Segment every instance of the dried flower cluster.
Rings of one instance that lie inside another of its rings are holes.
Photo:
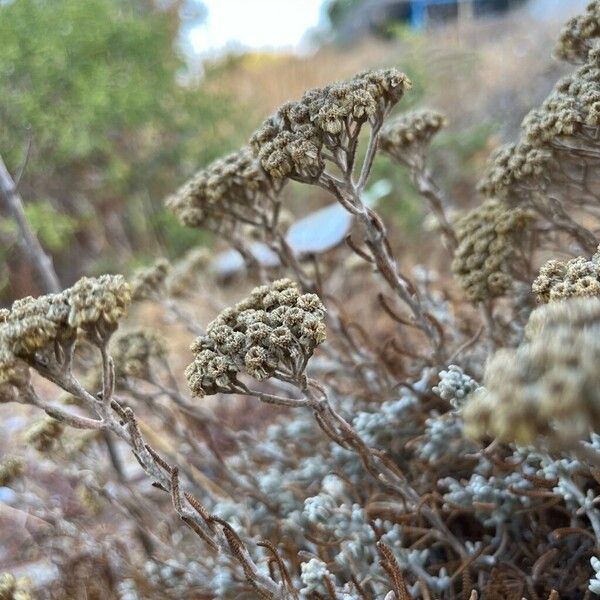
[[[589,260],[582,257],[575,258],[567,261],[553,260],[548,261],[541,267],[539,275],[533,283],[532,288],[539,302],[546,303],[577,296],[600,296],[600,251],[592,256]]]
[[[266,219],[272,219],[274,210],[277,204],[277,196],[281,184],[274,181],[262,170],[247,146],[238,151],[215,161],[195,175],[172,196],[167,201],[167,205],[176,215],[183,224],[190,227],[202,227],[215,231],[229,229],[237,223],[260,225]]]
[[[518,238],[525,230],[532,218],[531,212],[518,208],[512,209],[499,200],[488,200],[464,216],[456,225],[458,244],[452,264],[452,271],[456,276],[468,299],[473,302],[478,302],[486,299],[503,295],[510,289],[512,282],[509,266]]]
[[[585,61],[590,50],[594,48],[600,35],[600,3],[596,0],[590,2],[585,13],[576,16],[570,19],[562,29],[556,51],[557,56],[565,60],[576,63]]]
[[[512,143],[501,147],[492,154],[487,172],[479,184],[479,190],[488,197],[506,197],[513,189],[530,186],[546,173],[552,156],[551,152],[547,149],[536,147],[528,143]]]
[[[325,169],[328,150],[335,157],[340,147],[345,146],[350,139],[355,141],[363,124],[379,124],[383,117],[402,97],[410,82],[403,73],[394,68],[362,73],[350,80],[307,91],[300,101],[284,104],[276,114],[269,118],[253,136],[251,142],[263,168],[274,178],[282,179],[288,177],[302,181],[317,181]]]
[[[426,150],[432,139],[441,129],[447,125],[447,120],[443,115],[435,111],[424,109],[402,114],[386,123],[382,130],[380,137],[380,146],[383,151],[402,161],[407,161],[406,156],[413,152],[422,155]]]
[[[531,316],[527,340],[517,350],[506,349],[498,351],[487,365],[483,388],[477,391],[464,410],[464,415],[470,435],[490,434],[503,440],[527,445],[542,437],[565,439],[583,439],[592,431],[597,431],[600,426],[600,376],[597,366],[600,359],[600,298],[573,298],[538,308]]]
[[[233,392],[243,390],[237,377],[242,372],[259,381],[279,373],[289,378],[296,378],[300,376],[315,348],[325,340],[324,307],[316,294],[301,294],[296,284],[287,278],[254,289],[249,296],[234,307],[224,311],[208,326],[206,335],[198,338],[191,347],[195,357],[186,370],[186,376],[193,394],[200,397],[218,392]]]
[[[455,223],[445,216],[450,203],[435,183],[426,160],[429,142],[445,121],[430,110],[407,113],[385,126],[386,118],[409,84],[395,68],[363,73],[346,82],[308,91],[300,101],[286,104],[253,136],[252,146],[211,164],[168,201],[185,224],[208,228],[241,252],[245,224],[278,258],[268,269],[250,270],[232,286],[213,295],[215,281],[205,279],[206,251],[194,250],[171,268],[163,259],[134,275],[131,288],[120,275],[81,280],[62,293],[16,301],[10,310],[0,310],[0,403],[19,402],[46,413],[42,420],[0,440],[0,451],[21,443],[45,453],[0,461],[0,500],[41,526],[27,559],[53,559],[51,574],[33,567],[35,597],[146,600],[193,598],[282,600],[587,599],[600,590],[600,434],[600,280],[599,217],[597,91],[598,80],[598,3],[563,31],[560,55],[586,64],[558,86],[542,108],[529,114],[518,142],[500,150],[482,187],[488,199]],[[414,283],[402,271],[411,257],[394,258],[395,243],[364,192],[380,147],[401,166],[438,221],[446,251],[412,270]],[[385,293],[361,280],[366,272],[348,269],[344,248],[297,257],[281,232],[279,192],[286,178],[326,188],[355,220],[347,245],[383,279]],[[186,330],[194,332],[193,359],[184,375],[176,348]],[[0,598],[28,598],[12,576],[0,576]],[[230,309],[220,299],[269,280],[273,271],[277,280],[254,289]],[[150,301],[117,333],[132,297]],[[205,308],[219,314],[205,329],[201,321]],[[464,293],[458,294],[445,274],[452,269]],[[169,318],[138,324],[164,308]],[[533,311],[531,285],[542,305]],[[363,153],[361,127],[369,130]],[[214,403],[197,399],[221,393]]]
[[[35,298],[29,297],[16,301],[8,312],[4,313],[0,328],[0,383],[9,383],[21,387],[28,382],[27,369],[23,366],[40,360],[61,359],[57,352],[68,353],[79,335],[95,342],[108,338],[116,328],[118,322],[124,315],[131,300],[130,287],[122,276],[104,275],[98,278],[82,278],[72,287],[58,294],[51,294]]]

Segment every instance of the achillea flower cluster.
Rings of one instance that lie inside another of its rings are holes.
[[[551,260],[543,265],[538,276],[533,283],[532,290],[537,296],[538,301],[542,303],[552,302],[576,296],[600,296],[600,247],[598,252],[589,259],[579,257],[567,261]]]
[[[325,169],[326,151],[337,152],[350,139],[356,140],[363,123],[379,124],[389,109],[399,101],[410,84],[406,76],[396,68],[361,73],[350,80],[307,91],[299,101],[285,103],[275,115],[266,120],[261,128],[252,136],[251,143],[263,168],[274,178],[280,179],[289,178],[312,182],[316,181]]]
[[[478,185],[481,192],[490,197],[510,196],[514,200],[545,188],[552,182],[570,183],[563,172],[587,156],[596,156],[598,141],[597,131],[600,124],[600,49],[592,49],[586,57],[587,62],[571,75],[560,80],[540,108],[532,110],[523,120],[521,141],[503,146],[492,156],[486,173]]]
[[[550,95],[545,101],[540,109],[533,110],[525,118],[523,122],[523,128],[526,140],[533,145],[548,143],[556,145],[564,138],[584,132],[586,128],[597,128],[600,124],[600,82],[599,78],[600,58],[600,50],[594,50],[586,64],[576,70],[574,74],[559,81]]]
[[[118,322],[124,315],[131,300],[130,287],[121,275],[104,275],[98,278],[82,278],[71,288],[57,294],[51,294],[35,298],[29,297],[16,301],[8,312],[4,312],[0,326],[0,384],[6,383],[21,387],[28,382],[28,369],[25,364],[34,362],[43,354],[46,360],[58,358],[58,347],[66,354],[79,335],[96,344],[106,340],[116,328]]]
[[[281,186],[263,171],[248,147],[244,147],[238,151],[215,161],[195,175],[172,196],[165,202],[184,225],[191,227],[203,227],[215,231],[227,230],[239,223],[259,225],[272,215]]]
[[[502,146],[492,154],[486,173],[479,183],[478,190],[488,197],[504,197],[516,188],[533,185],[545,172],[552,157],[552,153],[548,150],[533,146],[527,143],[520,143],[516,144],[509,144]]]
[[[561,31],[559,41],[555,52],[558,57],[564,60],[576,63],[585,61],[590,50],[595,47],[600,36],[600,3],[596,0],[589,4],[585,13],[574,17],[568,21]]]
[[[425,109],[403,114],[388,122],[381,131],[379,142],[382,150],[401,161],[405,163],[408,156],[413,153],[421,155],[425,152],[432,139],[441,129],[447,125],[447,120],[443,115],[435,111]]]
[[[598,367],[600,359],[600,298],[572,298],[563,302],[542,306],[532,313],[526,342],[515,350],[504,349],[497,352],[487,365],[483,387],[474,393],[464,409],[466,430],[472,438],[490,434],[504,441],[528,444],[539,438],[566,440],[582,440],[592,431],[597,431],[600,426],[600,371]]]
[[[482,205],[466,214],[456,225],[458,244],[452,264],[452,271],[457,277],[461,286],[465,290],[467,298],[473,303],[505,294],[513,283],[509,268],[509,262],[514,253],[517,236],[523,232],[532,218],[531,212],[519,208],[509,209],[501,200],[486,200]]]
[[[186,369],[186,376],[192,392],[199,397],[216,393],[240,391],[238,375],[244,373],[257,380],[263,380],[280,372],[291,378],[300,376],[315,348],[325,340],[325,327],[323,323],[325,308],[316,294],[301,294],[296,284],[287,278],[254,289],[249,296],[233,307],[225,310],[208,326],[206,335],[198,338],[191,347],[195,359]]]
[[[111,354],[114,360],[116,377],[138,377],[147,378],[151,370],[153,360],[162,360],[167,356],[167,351],[163,338],[154,332],[146,329],[138,329],[131,331],[125,332],[117,336],[111,345]]]
[[[162,296],[166,291],[166,281],[171,269],[169,263],[166,259],[162,258],[156,261],[150,266],[138,269],[133,275],[131,280],[132,296],[132,300],[142,300],[155,299]]]

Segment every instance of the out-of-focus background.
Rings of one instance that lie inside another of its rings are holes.
[[[210,236],[181,228],[163,207],[163,199],[193,172],[223,153],[236,149],[271,111],[307,88],[350,75],[362,68],[393,65],[405,69],[415,84],[399,110],[418,105],[439,109],[448,115],[451,126],[440,138],[433,154],[438,177],[460,204],[472,201],[474,180],[491,148],[512,136],[526,111],[545,96],[563,68],[549,54],[561,22],[584,6],[585,0],[90,0],[0,0],[0,153],[19,185],[29,219],[44,248],[53,256],[60,279],[66,286],[83,274],[130,270],[158,255],[177,256],[194,244],[213,244]],[[0,297],[5,304],[15,297],[43,292],[20,245],[15,225],[0,206]],[[380,174],[397,184],[379,207],[406,236],[417,236],[423,214],[398,169],[383,160],[375,166]],[[291,204],[299,216],[321,202],[319,196],[290,186]]]

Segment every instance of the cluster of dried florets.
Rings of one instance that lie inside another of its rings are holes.
[[[183,224],[190,227],[202,227],[215,231],[222,231],[240,223],[259,225],[270,223],[278,201],[277,196],[282,184],[276,182],[263,171],[248,147],[244,147],[238,151],[216,160],[195,175],[172,196],[166,201],[167,205],[176,215]]]
[[[286,278],[254,289],[249,296],[233,307],[225,310],[208,326],[206,335],[198,338],[191,347],[195,357],[185,372],[191,391],[199,397],[220,392],[244,391],[238,380],[239,374],[244,373],[259,381],[278,374],[288,379],[300,377],[315,348],[325,340],[325,327],[323,323],[325,308],[316,294],[301,294],[296,283]]]
[[[21,387],[28,382],[28,370],[25,365],[53,360],[61,362],[70,352],[78,336],[84,337],[96,344],[101,343],[113,333],[119,320],[123,317],[131,300],[130,287],[122,276],[104,275],[98,278],[82,278],[71,288],[57,294],[51,294],[35,298],[28,297],[15,302],[9,311],[4,311],[0,323],[0,384],[7,383]]]
[[[512,143],[501,147],[492,154],[487,171],[479,183],[478,188],[483,194],[489,197],[504,197],[516,188],[529,186],[543,175],[552,157],[551,152],[543,148],[535,147],[528,143]]]
[[[402,162],[410,162],[410,156],[414,153],[421,155],[425,152],[432,139],[441,129],[447,125],[447,120],[443,115],[435,111],[424,109],[403,114],[388,122],[382,130],[379,140],[381,149]]]
[[[351,80],[307,91],[298,102],[289,102],[281,107],[277,113],[265,121],[262,127],[253,135],[251,142],[263,168],[274,178],[282,179],[287,177],[310,182],[317,181],[325,169],[327,160],[335,162],[341,160],[339,153],[341,147],[348,149],[348,140],[355,142],[363,124],[367,123],[378,127],[390,108],[399,101],[410,84],[406,76],[395,68],[360,73]]]
[[[589,52],[594,46],[600,36],[600,3],[596,0],[589,4],[585,13],[574,17],[568,21],[561,31],[560,37],[556,50],[556,55],[564,60],[577,63],[585,61]]]
[[[161,336],[150,330],[144,329],[137,329],[132,331],[125,332],[115,337],[110,348],[115,366],[115,374],[119,377],[129,377],[148,378],[154,360],[163,360],[167,354],[167,350],[164,341]]]
[[[166,291],[166,281],[171,269],[168,261],[164,258],[160,258],[150,265],[139,269],[135,271],[131,279],[132,297],[133,300],[142,300],[155,299],[163,296]]]
[[[545,188],[553,182],[575,183],[569,179],[569,167],[596,155],[598,140],[597,132],[600,125],[600,50],[593,49],[583,57],[587,61],[571,75],[560,80],[540,108],[532,110],[525,118],[522,124],[522,134],[520,142],[502,147],[492,156],[486,173],[479,184],[480,191],[489,196],[509,196],[513,202]]]
[[[515,251],[516,238],[523,232],[532,219],[531,212],[519,208],[511,209],[500,200],[486,200],[482,205],[466,214],[456,225],[458,244],[452,264],[452,270],[470,301],[476,302],[505,294],[511,286],[512,280],[508,264]]]
[[[28,580],[24,578],[17,578],[10,573],[5,572],[0,574],[0,600],[31,600],[32,596],[30,592],[30,586]]]
[[[600,427],[600,373],[597,367],[600,359],[600,298],[572,298],[561,302],[542,306],[532,313],[527,330],[527,340],[516,350],[504,349],[497,352],[487,365],[483,388],[475,392],[463,411],[467,430],[473,436],[492,435],[502,440],[524,444],[531,443],[540,437],[552,439],[579,440]]]
[[[533,283],[532,290],[537,296],[538,301],[544,303],[561,300],[575,296],[600,296],[600,250],[589,259],[579,257],[567,261],[551,260],[541,267],[539,275]]]
[[[590,55],[587,63],[576,70],[574,74],[564,78],[558,82],[550,96],[546,99],[541,108],[532,111],[524,118],[523,125],[525,140],[534,145],[551,144],[561,149],[560,143],[562,138],[566,138],[581,133],[586,133],[586,128],[597,128],[600,124],[600,100],[599,61],[600,55],[598,50],[594,50]]]

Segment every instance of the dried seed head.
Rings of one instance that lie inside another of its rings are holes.
[[[171,268],[168,261],[162,257],[148,267],[141,268],[134,272],[131,280],[132,300],[143,300],[159,298],[165,294],[166,290],[166,280]]]
[[[275,179],[295,178],[315,181],[325,169],[325,159],[322,148],[335,149],[349,137],[357,137],[361,127],[365,122],[382,118],[389,108],[398,102],[410,83],[404,74],[393,68],[361,73],[350,80],[307,91],[298,102],[289,102],[282,106],[276,114],[266,120],[261,128],[252,137],[250,142],[263,168]]]
[[[518,144],[508,144],[501,147],[492,155],[485,174],[478,184],[479,191],[489,197],[503,197],[519,186],[531,185],[543,176],[553,153],[546,149],[537,147],[527,143]]]
[[[561,300],[575,296],[600,296],[600,249],[590,260],[580,257],[567,261],[550,260],[541,268],[538,276],[531,287],[539,302],[546,303]]]
[[[425,152],[432,139],[439,130],[447,125],[447,121],[443,115],[435,111],[429,110],[419,110],[401,115],[390,121],[383,128],[379,139],[381,149],[403,163],[410,159],[410,155],[415,153],[420,156]]]
[[[573,298],[562,302],[543,306],[533,312],[528,327],[528,340],[516,350],[501,350],[488,362],[484,379],[485,389],[476,390],[464,409],[467,432],[474,437],[490,434],[502,440],[526,445],[541,437],[568,439],[582,439],[591,431],[596,431],[600,425],[600,373],[597,367],[600,356],[600,298]]]
[[[584,62],[592,48],[596,47],[600,33],[600,3],[596,0],[589,4],[585,13],[572,18],[567,23],[561,31],[559,41],[555,53],[559,58],[573,63]]]
[[[207,328],[207,334],[198,338],[191,347],[195,361],[187,367],[186,374],[190,387],[195,395],[202,396],[219,392],[232,392],[236,390],[237,378],[242,373],[259,381],[275,375],[278,370],[292,377],[299,376],[316,347],[325,340],[325,327],[323,323],[325,308],[315,294],[300,294],[296,283],[288,279],[281,279],[269,285],[256,288],[233,308],[225,309]]]
[[[125,313],[131,299],[130,288],[122,276],[105,275],[98,278],[82,278],[72,287],[60,293],[33,298],[29,297],[16,301],[8,312],[4,312],[0,326],[0,385],[7,384],[25,389],[29,382],[29,370],[27,365],[34,363],[44,354],[45,360],[56,360],[60,349],[65,356],[76,340],[78,335],[85,336],[94,344],[103,343],[115,329],[118,321]]]
[[[120,319],[124,316],[131,301],[131,288],[122,275],[103,275],[97,278],[91,278],[85,277],[81,279],[71,288],[66,291],[70,310],[68,318],[68,322],[71,327],[85,329],[92,327],[110,330],[114,329]]]
[[[171,209],[183,224],[190,227],[204,227],[214,231],[226,230],[239,223],[253,223],[258,221],[266,214],[271,214],[277,201],[276,197],[281,188],[281,182],[276,182],[263,171],[247,146],[238,151],[215,161],[199,172],[166,201],[167,207]]]
[[[523,233],[533,217],[530,212],[519,208],[508,208],[501,200],[486,200],[482,205],[466,214],[456,225],[458,244],[452,264],[452,269],[470,302],[478,302],[487,298],[501,296],[509,290],[512,283],[509,266],[509,262],[514,253],[517,236]]]

